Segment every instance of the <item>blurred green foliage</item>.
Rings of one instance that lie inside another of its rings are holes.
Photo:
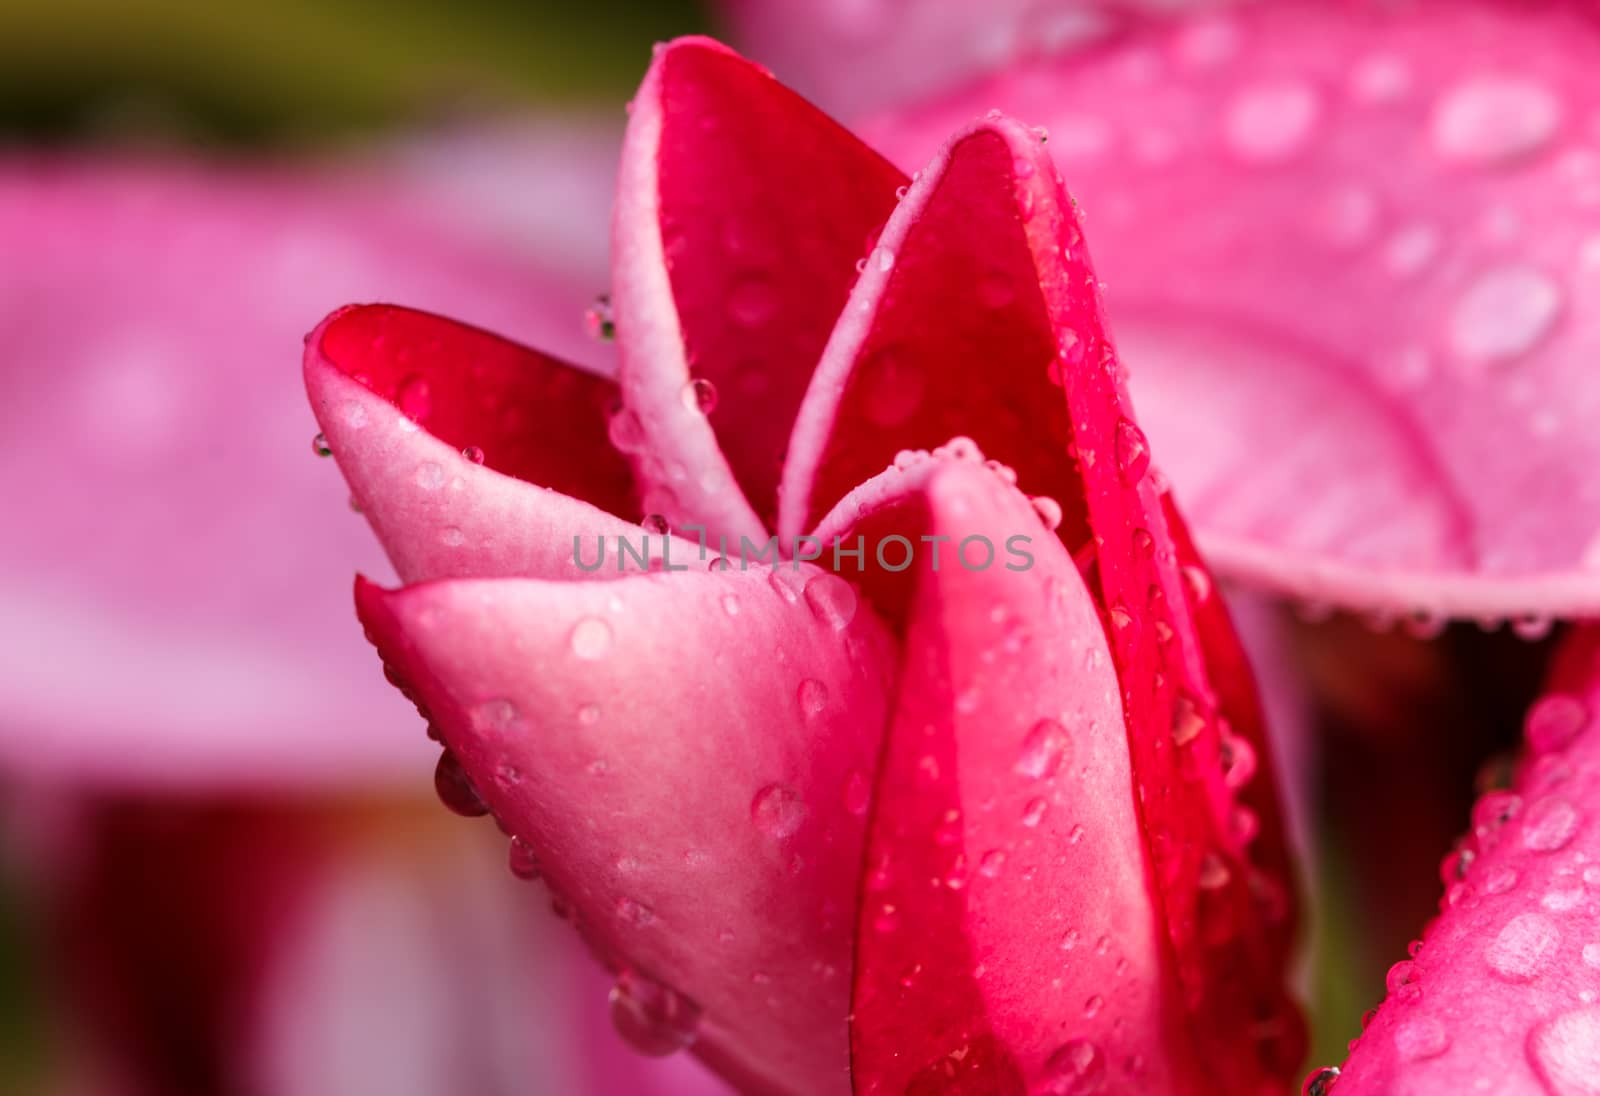
[[[229,144],[319,140],[359,130],[473,110],[508,109],[540,102],[565,106],[586,101],[616,105],[643,73],[652,42],[706,26],[697,0],[256,0],[0,0],[0,134],[29,140],[157,134]]]

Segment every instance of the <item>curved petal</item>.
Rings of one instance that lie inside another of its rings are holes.
[[[784,439],[818,356],[855,276],[854,265],[891,209],[904,178],[878,155],[757,67],[708,39],[683,39],[661,49],[635,100],[623,154],[614,231],[614,290],[624,396],[645,441],[636,458],[648,509],[665,514],[675,523],[701,522],[714,534],[757,536],[771,519]]]
[[[354,502],[365,514],[403,580],[481,576],[582,577],[575,538],[591,534],[623,536],[631,527],[615,516],[634,510],[632,482],[626,463],[607,438],[607,410],[617,397],[612,383],[452,320],[391,306],[351,307],[329,316],[306,340],[305,371],[307,388],[323,437],[352,488]]]
[[[860,111],[911,100],[946,88],[1009,63],[1082,49],[1115,35],[1133,14],[1220,6],[1228,0],[995,0],[820,0],[722,0],[741,47],[767,60],[784,80],[828,108],[858,117]]]
[[[1231,1062],[1242,1087],[1256,1068],[1272,1076],[1294,1068],[1301,1040],[1299,1017],[1281,985],[1293,921],[1279,838],[1257,843],[1236,802],[1253,769],[1232,764],[1244,751],[1227,722],[1240,717],[1254,752],[1265,746],[1237,704],[1210,675],[1157,485],[1148,473],[1150,448],[1131,417],[1077,217],[1036,134],[998,115],[962,130],[920,177],[884,231],[879,247],[887,261],[869,262],[819,367],[795,428],[785,479],[780,533],[788,536],[809,522],[808,510],[879,468],[896,448],[911,451],[957,433],[971,434],[1027,494],[1044,496],[1059,539],[1094,568],[1099,602],[1111,626],[1134,769],[1149,791],[1141,805],[1169,929],[1200,1040]],[[1248,1015],[1257,1058],[1240,1055],[1235,1044],[1240,1015]]]
[[[0,538],[0,764],[11,772],[136,785],[348,786],[408,780],[427,756],[421,739],[393,732],[406,710],[378,678],[331,590],[342,589],[354,567],[383,567],[366,528],[345,514],[346,490],[307,445],[315,430],[298,381],[286,371],[310,322],[340,299],[418,300],[532,338],[577,324],[540,266],[439,230],[410,206],[399,216],[389,182],[368,175],[357,188],[305,171],[255,164],[249,172],[189,162],[34,160],[0,156],[0,232],[9,258],[0,265],[0,330],[10,399],[0,409],[0,461],[10,472],[7,527],[27,534]]]
[[[659,1054],[697,1037],[696,1051],[738,1086],[764,1093],[846,1092],[846,1033],[851,935],[867,802],[892,676],[893,645],[841,578],[787,565],[781,570],[733,570],[637,576],[606,584],[464,579],[387,592],[359,584],[357,609],[387,662],[414,692],[501,822],[537,853],[546,877],[600,957],[620,974],[618,1018]]]
[[[1586,627],[1570,636],[1558,660],[1550,691],[1530,709],[1526,729],[1528,750],[1511,789],[1489,792],[1475,805],[1470,836],[1444,864],[1446,891],[1440,912],[1408,959],[1390,969],[1387,998],[1361,1036],[1334,1087],[1339,1096],[1473,1091],[1480,1078],[1492,1078],[1498,1092],[1576,1096],[1594,1091],[1600,1060],[1600,904],[1594,899],[1600,876],[1600,831],[1593,812],[1600,795],[1600,629]]]
[[[872,128],[890,154],[919,160],[952,123],[995,104],[1047,126],[1077,195],[1090,215],[1138,405],[1211,561],[1225,572],[1307,599],[1361,609],[1470,616],[1586,613],[1600,608],[1600,485],[1587,472],[1600,458],[1600,438],[1589,426],[1600,407],[1591,364],[1600,341],[1600,248],[1589,229],[1600,193],[1600,163],[1588,146],[1587,123],[1600,101],[1592,73],[1600,58],[1600,29],[1581,5],[1473,2],[1398,6],[1262,4],[1175,25],[1153,22],[1072,58],[1023,65],[945,102]]]
[[[912,572],[900,690],[879,772],[859,917],[852,1049],[857,1093],[1056,1091],[1186,1091],[1197,1070],[1133,794],[1135,784],[1115,669],[1097,607],[1072,560],[1017,491],[976,462],[929,461],[916,494],[901,499],[898,536],[949,538],[938,565],[924,550]]]

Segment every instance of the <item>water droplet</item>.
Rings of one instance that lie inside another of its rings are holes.
[[[1315,90],[1304,83],[1290,81],[1261,84],[1242,90],[1230,104],[1224,124],[1226,141],[1235,155],[1249,162],[1280,162],[1293,156],[1306,144],[1316,124],[1321,109]]]
[[[1095,994],[1087,998],[1084,1005],[1083,1013],[1086,1019],[1092,1019],[1102,1011],[1105,1003],[1102,995]]]
[[[1325,1067],[1315,1071],[1308,1076],[1302,1087],[1302,1096],[1331,1096],[1341,1072],[1338,1067]]]
[[[1420,973],[1415,962],[1408,959],[1397,962],[1387,970],[1385,979],[1386,991],[1391,997],[1402,1001],[1414,999],[1421,994]]]
[[[1041,1087],[1037,1090],[1043,1096],[1078,1096],[1099,1091],[1105,1079],[1105,1058],[1093,1043],[1085,1039],[1077,1038],[1068,1041],[1053,1052],[1045,1061]]]
[[[1419,1017],[1401,1022],[1394,1030],[1392,1038],[1396,1049],[1403,1059],[1416,1061],[1437,1057],[1450,1047],[1450,1039],[1447,1030],[1438,1020],[1430,1017]]]
[[[1459,297],[1451,314],[1449,333],[1452,346],[1459,356],[1471,363],[1507,361],[1531,351],[1550,330],[1563,306],[1560,288],[1548,275],[1532,267],[1511,265],[1493,268],[1478,276]]]
[[[1118,421],[1115,433],[1115,450],[1119,473],[1124,484],[1130,486],[1136,485],[1144,476],[1149,468],[1151,456],[1148,440],[1142,430],[1129,419],[1123,418]]]
[[[461,529],[455,526],[444,526],[439,533],[439,539],[442,545],[451,548],[459,547],[465,543],[465,535]]]
[[[332,455],[332,449],[324,433],[319,432],[312,438],[312,450],[315,455],[319,457],[328,457]]]
[[[1063,519],[1063,513],[1061,505],[1053,498],[1046,496],[1035,496],[1030,501],[1035,511],[1039,516],[1046,529],[1053,532],[1059,528]]]
[[[731,617],[739,615],[741,611],[741,603],[739,599],[736,595],[730,593],[724,595],[721,599],[721,604],[725,614]]]
[[[512,874],[518,878],[529,881],[538,879],[540,875],[540,865],[530,845],[517,836],[513,836],[510,841],[508,856],[509,867]]]
[[[464,817],[480,817],[488,813],[488,809],[482,800],[475,786],[453,754],[447,749],[441,754],[435,770],[434,783],[436,792],[443,805],[453,812]]]
[[[1197,885],[1201,890],[1214,891],[1226,886],[1231,878],[1231,871],[1225,858],[1213,851],[1203,857],[1200,863],[1197,878]]]
[[[574,627],[570,636],[570,647],[576,657],[586,660],[597,660],[603,658],[610,650],[613,639],[612,629],[604,620],[593,617],[581,619]]]
[[[828,700],[828,690],[822,681],[807,678],[801,682],[797,691],[797,699],[802,715],[808,718],[816,718],[824,709]]]
[[[1530,746],[1541,754],[1564,750],[1587,724],[1589,715],[1586,705],[1578,698],[1565,694],[1550,694],[1538,700],[1529,711],[1525,725],[1525,735]]]
[[[1536,801],[1527,811],[1523,819],[1522,841],[1525,847],[1531,850],[1546,852],[1558,850],[1566,845],[1573,837],[1581,820],[1579,813],[1571,803],[1562,797],[1551,795]]]
[[[637,416],[625,408],[618,408],[609,417],[607,427],[609,439],[614,448],[623,453],[633,453],[642,448],[645,439]]]
[[[819,574],[807,581],[804,588],[804,598],[816,618],[836,631],[844,631],[854,618],[857,608],[857,594],[849,582],[835,575]]]
[[[761,788],[752,799],[751,808],[752,821],[761,832],[772,839],[780,840],[790,837],[797,831],[807,815],[807,808],[796,790],[787,785],[774,783]]]
[[[1031,728],[1023,741],[1021,753],[1015,767],[1016,771],[1032,779],[1050,779],[1059,769],[1065,756],[1069,742],[1066,728],[1056,720],[1046,718],[1039,721]]]
[[[1005,852],[1001,850],[989,850],[980,859],[978,870],[980,874],[987,878],[997,878],[1003,868],[1006,858]]]
[[[1027,803],[1021,817],[1022,824],[1027,827],[1033,828],[1039,825],[1048,809],[1048,802],[1042,798],[1034,798]]]
[[[1197,606],[1207,602],[1212,594],[1213,585],[1210,577],[1203,567],[1191,564],[1183,566],[1180,573],[1190,603]]]
[[[1518,915],[1508,922],[1486,949],[1485,957],[1492,972],[1505,981],[1519,983],[1532,981],[1556,951],[1560,941],[1560,934],[1556,925],[1544,915],[1530,912]]]
[[[1519,160],[1537,152],[1554,139],[1562,120],[1561,103],[1547,87],[1525,78],[1503,75],[1483,75],[1451,87],[1437,103],[1430,128],[1435,149],[1445,159],[1483,165]]]
[[[681,394],[682,402],[687,409],[708,416],[716,409],[718,398],[717,387],[709,379],[697,378],[684,385]]]
[[[669,1055],[690,1045],[696,1037],[701,1011],[691,999],[642,974],[624,970],[609,995],[609,1009],[612,1022],[621,1037],[639,1053],[655,1057]]]
[[[1600,1006],[1592,1005],[1563,1013],[1537,1024],[1529,1033],[1526,1048],[1529,1064],[1552,1096],[1600,1096]]]
[[[597,704],[582,704],[577,711],[577,717],[580,725],[591,726],[595,725],[600,721],[601,711]]]
[[[609,294],[599,294],[586,311],[584,317],[585,328],[590,337],[598,341],[611,341],[615,338],[616,332],[612,303]]]
[[[1249,783],[1257,768],[1257,756],[1249,741],[1237,735],[1227,734],[1219,738],[1219,759],[1225,784],[1230,788],[1238,789]]]
[[[444,484],[445,476],[443,469],[438,463],[431,461],[424,461],[415,468],[414,481],[419,488],[429,491],[437,490]]]
[[[1180,693],[1174,700],[1171,729],[1172,738],[1175,744],[1182,746],[1194,740],[1202,732],[1206,721],[1194,699],[1186,693]]]
[[[486,458],[485,450],[478,446],[467,446],[462,451],[463,457],[469,462],[476,465],[484,465]]]
[[[432,407],[432,398],[431,387],[427,379],[419,375],[411,375],[403,380],[397,390],[396,403],[406,417],[415,422],[421,422],[430,415]]]

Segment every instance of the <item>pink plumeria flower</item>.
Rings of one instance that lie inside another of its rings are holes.
[[[1284,985],[1295,911],[1271,763],[1252,684],[1223,606],[1186,536],[1129,406],[1076,211],[1037,132],[999,114],[962,126],[912,180],[767,75],[714,42],[686,39],[661,49],[631,109],[614,219],[615,382],[441,317],[380,304],[335,312],[308,339],[304,377],[324,437],[405,585],[356,584],[357,611],[390,672],[445,745],[436,779],[447,804],[500,821],[518,874],[542,874],[562,912],[617,977],[612,1014],[632,1043],[653,1054],[689,1047],[742,1091],[763,1092],[1185,1091],[1212,1082],[1232,1092],[1280,1091],[1297,1078],[1304,1034]]]

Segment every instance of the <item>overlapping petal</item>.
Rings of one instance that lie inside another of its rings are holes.
[[[1594,567],[1600,500],[1590,469],[1597,461],[1594,316],[1599,247],[1587,228],[1600,193],[1600,167],[1587,143],[1600,29],[1580,4],[1461,3],[1253,5],[1178,22],[1133,20],[1106,41],[1056,58],[1015,64],[989,81],[869,128],[881,148],[917,163],[954,124],[995,105],[1049,128],[1052,149],[1089,215],[1141,413],[1211,560],[1224,571],[1303,598],[1371,610],[1478,616],[1575,613],[1600,607],[1600,571]]]
[[[538,855],[552,889],[601,958],[622,976],[622,1023],[661,1052],[698,1039],[698,1053],[748,1091],[831,1092],[849,1084],[845,1039],[856,890],[871,777],[892,684],[893,644],[842,578],[787,568],[634,575],[608,584],[469,579],[425,584],[387,593],[364,583],[357,588],[358,611],[387,662],[426,709],[504,826]]]
[[[889,213],[904,177],[881,157],[759,68],[709,39],[683,39],[661,49],[633,104],[620,177],[614,232],[614,289],[624,395],[640,436],[635,459],[648,508],[678,523],[699,522],[716,534],[756,536],[773,518],[785,433],[855,275],[854,266]]]
[[[1594,814],[1600,788],[1600,631],[1586,626],[1569,638],[1556,663],[1548,692],[1528,711],[1525,754],[1511,788],[1487,792],[1474,807],[1471,832],[1442,868],[1446,890],[1440,913],[1411,955],[1389,971],[1387,998],[1364,1031],[1331,1089],[1341,1096],[1483,1090],[1545,1096],[1578,1096],[1595,1091],[1600,1065],[1600,905],[1600,835]]]

